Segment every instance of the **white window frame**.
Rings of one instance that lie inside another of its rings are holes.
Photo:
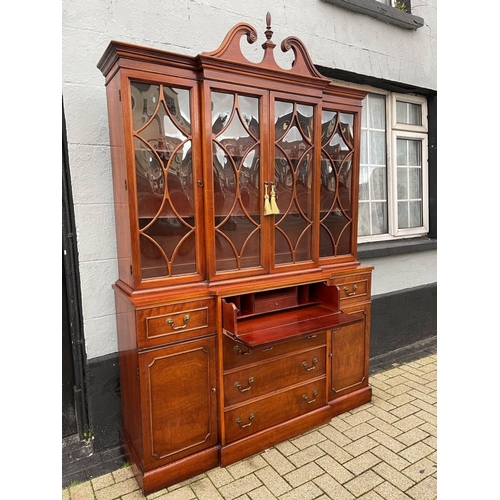
[[[385,241],[421,236],[427,234],[429,230],[429,204],[428,181],[428,122],[427,101],[425,97],[411,94],[399,94],[372,87],[361,86],[371,93],[386,96],[386,147],[387,195],[388,225],[388,233],[364,236],[358,236],[358,243]],[[422,141],[422,226],[411,228],[398,228],[397,195],[397,138],[418,140]],[[396,104],[397,100],[420,105],[422,113],[422,125],[411,125],[396,122]]]

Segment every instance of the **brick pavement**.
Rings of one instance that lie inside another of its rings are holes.
[[[81,483],[72,485],[62,491],[62,500],[238,500],[329,500],[433,500],[437,498],[437,355],[433,353],[421,358],[394,364],[387,369],[371,375],[370,382],[373,389],[373,398],[371,402],[334,418],[327,424],[225,468],[216,468],[191,479],[144,497],[140,491],[130,465]]]

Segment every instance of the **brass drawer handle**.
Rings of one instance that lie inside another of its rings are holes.
[[[235,345],[234,347],[234,351],[241,355],[246,355],[251,354],[251,349],[250,349],[247,351],[242,351],[239,345]]]
[[[250,377],[248,380],[248,385],[247,387],[242,389],[239,381],[235,382],[235,387],[237,387],[241,393],[243,393],[248,391],[251,389],[251,385],[254,381],[254,377]]]
[[[303,400],[306,401],[307,404],[311,404],[315,402],[318,394],[318,390],[315,390],[313,393],[313,398],[315,399],[309,400],[308,401],[308,397],[305,393],[302,397]]]
[[[174,326],[174,320],[171,318],[167,318],[165,322],[167,324],[171,326],[173,330],[177,330],[185,328],[187,325],[188,320],[189,322],[190,316],[189,314],[186,314],[183,319],[184,320],[184,324],[179,326]]]
[[[262,349],[262,352],[267,352],[272,350],[274,346],[273,346],[266,348]]]
[[[303,361],[302,363],[302,365],[306,370],[307,371],[311,371],[315,369],[318,362],[318,358],[316,357],[312,360],[313,366],[309,367],[308,366],[306,362],[307,361]]]
[[[354,284],[352,293],[351,291],[350,293],[348,289],[345,285],[343,289],[347,296],[351,296],[355,295],[358,287],[357,288],[357,284]]]
[[[250,422],[254,419],[255,415],[256,414],[252,413],[249,416],[249,423],[245,424],[242,425],[242,421],[239,417],[236,419],[236,423],[239,424],[240,428],[243,428],[241,429],[248,427],[252,425],[252,422]]]

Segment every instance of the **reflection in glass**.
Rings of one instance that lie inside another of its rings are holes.
[[[275,214],[275,265],[311,260],[312,256],[312,183],[314,148],[313,144],[314,124],[314,106],[299,104],[276,100],[275,105],[275,148],[274,153],[275,161],[274,186],[279,214]]]
[[[405,139],[397,138],[397,187],[398,209],[398,228],[404,228],[419,227],[423,224],[422,201],[422,142],[419,140]]]
[[[135,82],[131,82],[131,104],[134,133],[135,164],[139,223],[139,231],[142,265],[142,276],[144,279],[196,273],[193,185],[192,151],[190,115],[190,90]]]
[[[346,113],[337,113],[327,110],[323,110],[322,117],[322,139],[320,187],[320,257],[327,257],[350,253],[352,224],[352,210],[351,201],[354,116]]]
[[[216,271],[227,271],[244,269],[261,266],[260,241],[260,205],[261,201],[259,173],[260,165],[260,145],[259,100],[253,97],[212,91],[212,133],[215,230]]]

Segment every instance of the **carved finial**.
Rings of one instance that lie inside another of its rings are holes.
[[[265,34],[267,40],[270,41],[272,37],[273,33],[273,32],[271,29],[271,16],[270,12],[267,12],[266,17],[266,25],[267,23]]]

